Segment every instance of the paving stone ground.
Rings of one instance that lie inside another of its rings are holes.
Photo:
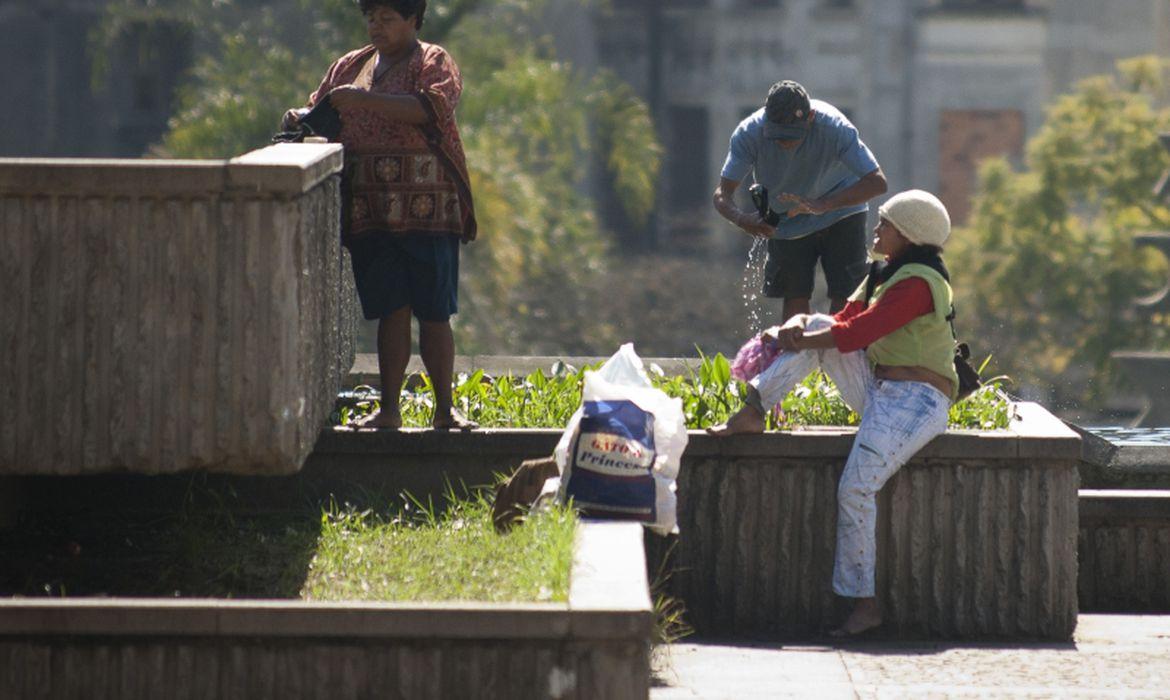
[[[1066,644],[968,644],[902,641],[872,641],[836,646],[784,646],[675,643],[657,661],[652,700],[782,698],[1115,698],[1170,698],[1170,615],[1080,615],[1074,642]]]

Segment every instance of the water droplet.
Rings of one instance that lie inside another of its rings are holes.
[[[756,239],[749,251],[745,264],[742,282],[743,297],[747,320],[747,336],[754,336],[770,325],[771,317],[776,310],[766,308],[763,296],[758,291],[763,287],[765,263],[767,255],[767,243],[762,239]]]

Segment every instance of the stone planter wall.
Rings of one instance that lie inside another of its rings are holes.
[[[1081,491],[1079,553],[1081,571],[1079,590],[1081,609],[1096,612],[1170,613],[1170,491]]]
[[[1037,404],[1021,404],[1019,419],[1008,432],[950,431],[931,443],[885,487],[879,499],[879,588],[891,631],[913,637],[1069,639],[1075,627],[1077,611],[1077,505],[1079,437]],[[836,484],[855,435],[852,429],[818,429],[721,439],[693,431],[678,481],[680,532],[672,554],[670,592],[686,604],[688,621],[704,636],[757,636],[770,638],[806,636],[834,622],[841,611],[829,587],[835,543]],[[560,432],[551,430],[485,431],[455,436],[424,432],[325,432],[300,479],[334,478],[376,489],[391,485],[418,493],[439,493],[446,478],[471,485],[491,483],[492,472],[507,471],[523,459],[550,454]],[[666,542],[649,536],[651,566],[665,555]]]
[[[581,526],[568,604],[403,604],[91,599],[0,601],[0,698],[76,697],[125,700],[140,698],[337,698],[648,698],[651,614],[639,526],[625,523]]]
[[[0,474],[81,474],[125,470],[144,473],[174,472],[195,468],[246,474],[295,473],[308,455],[352,361],[355,312],[351,272],[338,238],[340,146],[295,144],[271,147],[228,161],[0,159],[0,349]]]
[[[1023,404],[1020,421],[1003,434],[951,431],[935,440],[888,482],[879,497],[877,588],[890,632],[917,637],[1070,639],[1077,614],[1077,460],[1080,453],[1079,438],[1038,405]],[[689,622],[703,635],[785,637],[813,635],[839,620],[843,610],[830,588],[835,538],[837,484],[854,432],[822,430],[814,433],[755,436],[729,441],[692,441],[679,484],[680,536],[670,564],[674,570],[670,590],[687,604]]]
[[[1077,482],[1078,438],[1038,406],[1024,404],[1012,431],[950,431],[935,440],[891,481],[880,496],[879,583],[892,633],[913,637],[1068,639],[1077,615]],[[680,535],[673,552],[670,592],[685,603],[687,619],[705,636],[757,636],[770,639],[804,637],[836,621],[837,601],[828,589],[834,543],[837,477],[854,439],[853,429],[822,429],[720,439],[692,431],[679,482]],[[485,485],[526,459],[550,454],[560,435],[558,430],[485,430],[463,433],[325,430],[301,473],[277,478],[225,476],[245,510],[311,507],[330,499],[376,508],[403,490],[440,501],[447,484]],[[99,501],[168,509],[183,491],[172,482],[185,477],[107,476],[76,479],[31,478],[19,484],[32,507],[68,509]],[[648,556],[652,573],[664,555],[665,541],[651,535]]]

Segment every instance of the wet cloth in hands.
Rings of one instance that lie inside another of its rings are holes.
[[[732,377],[744,382],[750,381],[771,364],[779,352],[775,342],[765,338],[762,334],[757,334],[743,345],[739,350],[731,365],[731,373]]]

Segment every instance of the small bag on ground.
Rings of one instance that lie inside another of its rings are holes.
[[[492,511],[492,518],[495,529],[503,534],[520,522],[525,514],[532,506],[540,495],[547,479],[559,476],[559,469],[554,458],[550,456],[538,459],[525,460],[508,479],[497,486]]]

